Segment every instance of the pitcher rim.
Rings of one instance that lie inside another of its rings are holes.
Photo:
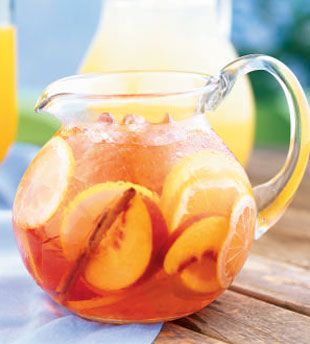
[[[35,111],[40,112],[48,102],[57,98],[73,98],[89,100],[109,100],[144,99],[160,98],[180,96],[189,96],[200,95],[208,92],[210,84],[214,83],[214,77],[208,74],[192,71],[168,70],[122,70],[120,71],[112,71],[96,73],[77,74],[61,78],[49,84],[45,89],[35,105]],[[119,76],[140,75],[146,74],[155,75],[165,74],[170,75],[181,75],[190,77],[193,79],[199,79],[204,83],[199,87],[194,87],[179,91],[155,92],[122,93],[104,93],[104,92],[96,94],[92,92],[72,92],[68,91],[56,92],[52,92],[53,87],[55,90],[62,84],[72,81],[94,80],[98,78],[102,78],[110,76]]]

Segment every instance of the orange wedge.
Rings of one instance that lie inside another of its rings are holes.
[[[246,195],[241,197],[235,202],[230,219],[229,231],[218,256],[217,265],[217,278],[222,288],[227,288],[230,284],[235,276],[239,273],[246,260],[250,249],[253,242],[256,223],[256,206],[254,200],[251,196]]]
[[[23,177],[17,191],[13,208],[13,219],[16,225],[22,228],[36,228],[44,224],[55,214],[66,194],[74,168],[74,158],[70,146],[61,137],[55,137],[45,145],[33,161]]]
[[[174,231],[179,225],[191,216],[203,213],[210,215],[229,216],[231,209],[233,203],[239,194],[247,193],[250,188],[250,184],[244,170],[234,158],[224,153],[210,150],[204,150],[185,158],[171,170],[165,181],[161,201],[161,206],[166,218],[170,232]]]

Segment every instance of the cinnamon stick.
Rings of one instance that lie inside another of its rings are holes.
[[[85,268],[91,256],[97,249],[102,239],[105,234],[115,221],[122,212],[127,209],[129,203],[132,199],[135,196],[136,192],[134,188],[130,188],[124,192],[121,198],[120,198],[109,207],[103,213],[99,218],[85,248],[81,253],[74,263],[72,267],[63,277],[58,286],[56,291],[59,295],[59,301],[63,303],[66,299],[69,292],[74,285],[76,281]]]

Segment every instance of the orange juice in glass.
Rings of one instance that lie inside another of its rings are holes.
[[[0,0],[0,162],[5,156],[7,150],[14,140],[16,135],[17,121],[16,87],[16,52],[15,41],[16,35],[15,28],[12,24],[11,20],[12,8],[12,1],[6,0]]]
[[[13,220],[16,237],[24,262],[35,280],[54,300],[80,316],[90,319],[108,322],[150,322],[174,319],[197,311],[206,306],[227,289],[244,264],[253,242],[277,220],[289,204],[300,182],[308,160],[309,136],[309,111],[307,101],[298,82],[290,70],[278,60],[262,55],[249,55],[233,61],[214,76],[190,72],[154,71],[96,74],[75,76],[56,81],[44,91],[37,104],[36,110],[55,114],[62,122],[62,126],[53,138],[43,147],[26,172],[17,191],[13,209]],[[220,107],[239,77],[256,70],[264,70],[274,75],[281,83],[289,103],[292,127],[290,148],[287,160],[280,172],[269,182],[253,188],[242,166],[208,123],[206,114]]]
[[[231,26],[231,1],[227,0],[135,0],[105,0],[102,9],[101,19],[97,31],[81,65],[81,73],[127,70],[188,70],[211,74],[215,73],[224,65],[237,56],[229,37]],[[249,157],[253,142],[255,126],[254,101],[251,88],[247,78],[241,78],[233,90],[231,95],[218,110],[208,114],[208,119],[214,129],[224,140],[228,146],[241,162],[245,164]]]

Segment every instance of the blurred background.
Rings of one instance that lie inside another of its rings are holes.
[[[18,85],[20,118],[17,137],[18,141],[24,141],[31,130],[35,143],[43,143],[57,129],[57,123],[51,118],[47,120],[45,128],[36,131],[32,121],[34,115],[32,109],[37,97],[45,86],[52,81],[61,77],[76,73],[79,67],[83,57],[96,30],[100,15],[101,0],[88,1],[84,0],[67,1],[57,0],[22,0],[15,2],[15,20],[18,30]],[[310,0],[238,0],[233,2],[233,18],[231,40],[240,55],[250,53],[265,53],[278,58],[288,65],[296,74],[308,95],[310,86]],[[256,133],[255,142],[256,146],[283,145],[288,142],[289,132],[288,110],[282,93],[275,81],[264,73],[255,73],[251,77],[256,99],[257,112]]]

